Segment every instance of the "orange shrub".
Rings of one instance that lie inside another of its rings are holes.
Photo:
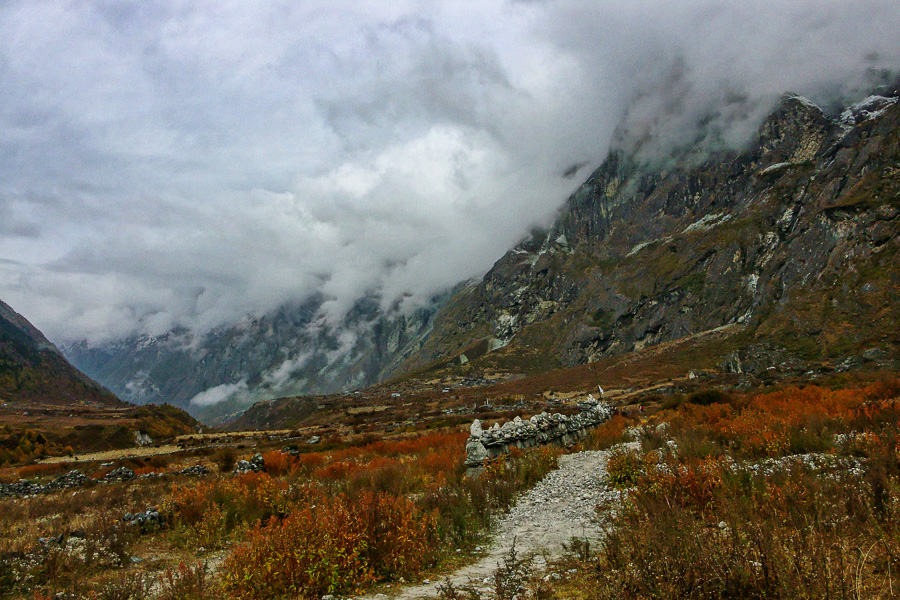
[[[348,491],[363,490],[387,492],[397,494],[402,494],[410,492],[422,481],[413,464],[405,463],[398,459],[386,457],[375,457],[367,463],[356,465],[348,475],[345,481],[349,484]]]
[[[584,443],[585,447],[603,450],[623,441],[623,435],[627,422],[625,418],[620,415],[614,415],[611,419],[601,425],[590,432]]]
[[[301,454],[296,460],[297,470],[309,472],[323,465],[326,459],[324,455],[320,453],[308,453],[306,454]]]
[[[144,465],[146,466],[139,467],[133,470],[136,476],[152,473],[160,473],[164,470],[159,468],[151,465]]]
[[[461,431],[434,433],[399,440],[379,440],[362,446],[352,447],[332,453],[331,458],[336,461],[344,461],[352,459],[361,459],[366,457],[383,456],[418,455],[434,451],[463,453],[468,433]]]
[[[181,540],[180,544],[195,547],[201,546],[212,549],[220,546],[223,534],[223,514],[221,508],[212,498],[216,487],[213,482],[203,482],[198,485],[192,486],[178,486],[173,489],[173,495],[165,510],[171,514],[175,523],[183,528],[178,536]]]
[[[238,598],[252,600],[285,596],[308,598],[317,598],[328,593],[339,593],[372,581],[377,577],[390,577],[414,573],[430,558],[429,543],[434,527],[434,517],[421,514],[407,498],[363,492],[353,497],[343,495],[329,498],[321,496],[293,512],[282,521],[272,520],[251,532],[247,543],[237,547],[227,559],[222,570],[222,580],[227,591]]]
[[[90,475],[91,479],[100,480],[113,471],[115,467],[107,467],[95,472]]]
[[[716,493],[723,485],[724,462],[720,459],[708,457],[700,460],[695,460],[685,465],[671,461],[659,466],[652,466],[647,469],[646,483],[641,490],[669,503],[676,503],[683,507],[695,507],[704,509],[714,500]]]
[[[223,586],[233,597],[250,600],[284,597],[318,598],[324,594],[342,591],[352,586],[369,582],[374,578],[362,555],[363,537],[360,523],[355,523],[343,503],[321,503],[315,507],[308,506],[294,512],[282,522],[274,520],[251,531],[247,543],[237,547],[226,560],[221,570]]]
[[[273,476],[279,476],[288,474],[295,470],[298,466],[298,462],[296,458],[290,454],[279,451],[264,452],[263,456],[266,472]]]
[[[194,485],[180,485],[173,488],[170,510],[177,521],[189,526],[193,526],[197,524],[212,510],[215,505],[212,499],[212,493],[215,487],[214,482],[204,481]]]
[[[377,575],[383,578],[390,578],[400,576],[408,576],[416,572],[430,560],[432,553],[430,544],[435,532],[435,519],[433,514],[422,514],[408,498],[381,493],[362,492],[353,499],[351,509],[355,517],[362,522],[367,539],[366,554],[367,559]]]
[[[834,390],[818,386],[793,387],[741,399],[737,402],[712,404],[707,406],[685,405],[679,409],[672,423],[683,435],[723,445],[736,455],[744,455],[751,458],[772,457],[793,453],[827,451],[832,433],[854,429],[858,431],[892,429],[900,420],[900,404],[896,399],[900,385],[899,381],[887,381],[866,387]]]
[[[446,480],[448,474],[452,473],[459,467],[463,455],[450,452],[436,452],[427,455],[420,459],[421,468],[433,477],[439,482]]]
[[[272,517],[284,517],[290,512],[291,503],[287,496],[288,486],[286,482],[275,479],[266,473],[258,473],[248,472],[235,477],[228,481],[222,483],[216,491],[215,496],[216,501],[227,509],[229,513],[237,519],[249,524],[265,521]]]
[[[72,466],[68,463],[57,463],[53,464],[37,464],[25,466],[18,469],[18,474],[20,478],[26,479],[48,475],[58,475],[68,471]]]
[[[360,466],[354,462],[346,461],[339,461],[318,469],[313,472],[312,477],[315,479],[320,479],[337,480],[346,479],[350,474],[360,470]]]

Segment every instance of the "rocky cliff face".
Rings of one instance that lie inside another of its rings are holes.
[[[99,347],[82,344],[63,348],[73,363],[105,384],[127,401],[141,404],[167,402],[208,418],[240,411],[254,400],[291,395],[326,393],[368,385],[385,377],[384,373],[409,357],[428,331],[434,309],[424,309],[410,315],[384,316],[374,300],[360,300],[340,324],[330,325],[318,316],[323,299],[313,298],[302,304],[283,307],[273,313],[199,336],[177,331],[156,338],[140,337]]]
[[[866,361],[896,364],[900,342],[900,274],[898,256],[900,219],[900,105],[894,92],[872,97],[837,116],[829,116],[801,97],[786,97],[762,125],[752,143],[743,151],[724,151],[701,157],[686,152],[654,164],[641,164],[614,151],[568,201],[550,231],[537,233],[501,258],[481,282],[473,282],[452,297],[435,318],[434,333],[402,369],[434,366],[449,355],[484,356],[481,365],[516,371],[541,370],[552,366],[579,364],[726,327],[730,341],[713,349],[726,369],[759,371],[774,366],[802,369],[825,362],[844,368]]]

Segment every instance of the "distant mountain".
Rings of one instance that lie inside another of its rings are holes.
[[[126,406],[119,399],[73,367],[46,337],[23,317],[6,304],[0,300],[0,400],[7,402],[27,401],[31,404],[58,405],[86,404],[104,406]]]
[[[286,306],[267,315],[197,336],[185,331],[174,331],[159,337],[139,337],[97,347],[82,343],[63,347],[67,357],[77,366],[130,402],[140,404],[169,402],[211,422],[243,410],[255,400],[291,395],[327,393],[366,386],[382,379],[413,352],[428,333],[432,316],[439,301],[410,315],[384,315],[374,299],[360,300],[339,324],[329,324],[318,315],[323,299],[317,297],[298,304]]]

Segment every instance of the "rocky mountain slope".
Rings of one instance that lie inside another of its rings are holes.
[[[71,366],[55,346],[47,340],[41,332],[4,302],[0,301],[0,401],[7,403],[27,402],[31,405],[64,405],[87,404],[105,406],[125,406],[120,400]]]
[[[653,163],[639,163],[621,152],[613,152],[568,201],[550,230],[536,234],[503,256],[481,281],[473,282],[452,297],[435,318],[434,329],[420,351],[400,366],[396,373],[474,362],[481,367],[521,373],[583,363],[722,328],[729,335],[709,337],[716,342],[685,361],[706,362],[732,371],[803,370],[820,366],[848,368],[865,362],[897,367],[900,347],[900,259],[900,105],[896,89],[870,98],[832,117],[802,98],[786,96],[762,125],[751,144],[742,151],[720,151],[700,157],[689,150]]]

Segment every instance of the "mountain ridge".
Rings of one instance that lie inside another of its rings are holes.
[[[167,388],[178,391],[174,403],[188,408],[192,399],[207,400],[215,413],[239,412],[254,400],[283,396],[334,393],[420,372],[488,369],[513,376],[586,363],[737,324],[729,342],[716,342],[720,367],[758,372],[782,364],[801,370],[823,365],[897,364],[897,302],[889,290],[897,289],[898,179],[898,93],[893,88],[830,116],[801,96],[785,95],[744,149],[699,150],[689,147],[651,163],[615,149],[567,201],[550,229],[535,232],[499,259],[483,278],[464,282],[413,315],[386,315],[372,298],[359,301],[339,325],[318,322],[319,298],[252,321],[248,331],[226,327],[190,352],[167,348],[168,339],[127,341],[115,351],[73,347],[63,349],[74,363],[133,402],[174,400]]]
[[[45,404],[64,404],[80,402],[108,406],[126,406],[121,400],[69,364],[61,352],[36,328],[27,319],[0,300],[0,400],[12,403],[23,401],[38,402]]]

